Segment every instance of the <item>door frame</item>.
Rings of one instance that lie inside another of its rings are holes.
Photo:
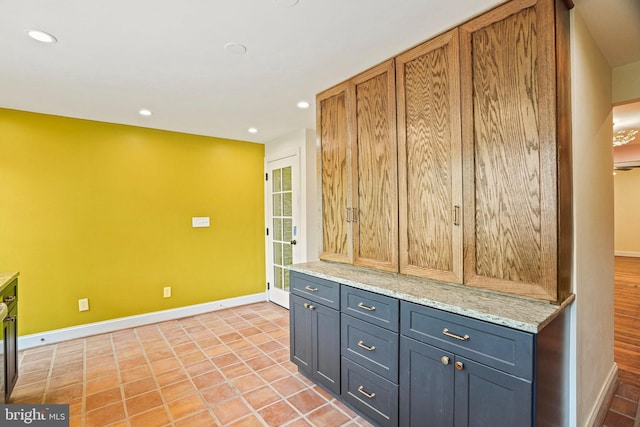
[[[271,169],[270,165],[276,162],[288,160],[292,167],[292,225],[296,233],[292,232],[292,238],[299,240],[301,233],[302,216],[301,181],[301,163],[300,165],[301,154],[299,148],[282,152],[268,158],[265,156],[264,169],[265,176],[264,187],[265,242],[265,262],[266,292],[267,300],[288,309],[289,305],[288,292],[276,290],[274,293],[273,258],[272,194],[271,190],[272,186],[271,175],[267,181],[267,175]],[[303,245],[299,241],[297,245],[292,245],[292,263],[300,262],[304,259]],[[268,236],[265,230],[269,230]]]

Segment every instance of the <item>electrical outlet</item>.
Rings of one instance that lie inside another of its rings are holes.
[[[164,287],[163,293],[163,297],[166,298],[172,297],[171,296],[171,287]]]
[[[88,298],[78,299],[79,312],[85,311],[88,311],[89,309],[89,302]]]

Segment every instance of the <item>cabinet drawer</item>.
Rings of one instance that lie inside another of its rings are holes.
[[[394,298],[347,286],[342,286],[341,293],[341,311],[355,317],[396,332],[399,330],[399,301]]]
[[[344,400],[353,406],[381,426],[398,426],[398,385],[394,384],[374,373],[343,357],[342,360],[342,388]]]
[[[533,351],[534,335],[527,333],[427,307],[403,301],[401,307],[401,334],[466,357],[489,366],[529,380],[533,379]]]
[[[291,281],[291,292],[298,295],[315,302],[339,310],[340,306],[339,297],[340,299],[340,284],[336,282],[331,281],[311,276],[293,271],[290,272]]]
[[[4,302],[9,308],[13,304],[17,303],[18,287],[18,280],[16,277],[10,284],[6,286],[2,292],[0,292],[0,302]]]
[[[398,356],[399,338],[398,334],[344,314],[342,314],[341,331],[341,355],[367,368],[394,383],[398,383]]]

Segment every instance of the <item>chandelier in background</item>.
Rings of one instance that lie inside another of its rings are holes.
[[[615,133],[613,140],[613,146],[620,146],[626,144],[635,139],[638,130],[632,129],[630,130],[621,130]]]

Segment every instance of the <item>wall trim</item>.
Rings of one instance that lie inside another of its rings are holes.
[[[615,256],[630,257],[640,257],[640,252],[632,251],[615,251],[614,254]]]
[[[199,304],[159,311],[124,317],[65,328],[27,335],[18,337],[18,349],[22,350],[79,338],[116,331],[122,329],[134,327],[186,317],[219,310],[268,300],[266,292],[259,293]]]
[[[593,407],[585,424],[585,427],[598,427],[602,425],[607,414],[608,409],[614,397],[618,382],[618,365],[614,362],[612,367]]]

